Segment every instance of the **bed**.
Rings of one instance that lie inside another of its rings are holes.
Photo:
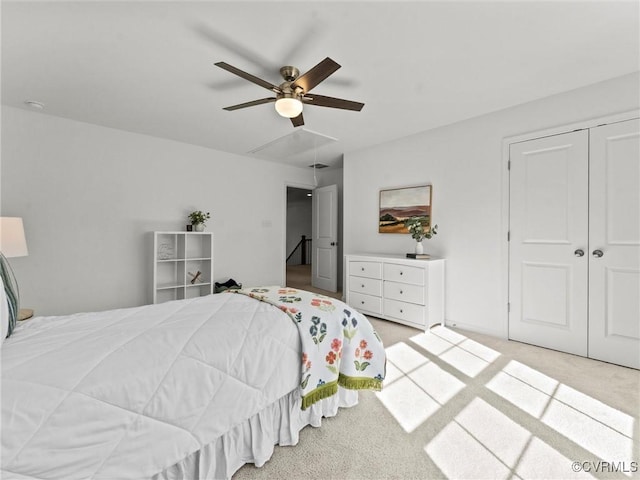
[[[341,302],[300,290],[276,287],[263,287],[133,308],[53,317],[37,317],[18,324],[2,345],[2,479],[229,479],[244,463],[264,464],[272,455],[274,445],[296,445],[299,431],[307,425],[320,426],[322,417],[335,416],[339,408],[357,405],[357,389],[380,389],[385,367],[384,348],[368,319]]]

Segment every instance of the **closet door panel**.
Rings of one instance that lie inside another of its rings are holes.
[[[514,144],[510,148],[510,208],[509,335],[511,339],[581,355],[587,354],[588,189],[588,131],[578,131]],[[585,253],[581,256],[576,256],[580,251]]]
[[[632,120],[593,128],[590,135],[590,161],[589,296],[589,357],[640,369],[640,121]]]

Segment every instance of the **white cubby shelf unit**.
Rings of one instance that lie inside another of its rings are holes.
[[[208,232],[154,232],[153,265],[153,303],[160,303],[173,300],[177,300],[212,294],[213,290],[213,234]],[[196,281],[192,283],[193,276],[200,272]]]

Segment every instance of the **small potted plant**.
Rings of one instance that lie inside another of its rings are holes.
[[[208,219],[210,219],[210,212],[204,212],[197,210],[198,211],[191,212],[188,216],[190,220],[194,230],[200,232],[204,231],[205,224]]]
[[[422,242],[423,239],[431,239],[437,232],[438,225],[437,224],[432,227],[425,227],[426,220],[422,217],[411,217],[405,221],[405,225],[414,240],[416,240],[415,253],[420,254],[424,253]]]

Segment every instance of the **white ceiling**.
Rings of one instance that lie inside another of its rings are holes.
[[[639,5],[637,1],[524,2],[520,1],[298,2],[158,2],[136,1],[108,2],[2,1],[2,104],[22,108],[26,99],[45,103],[44,113],[242,154],[294,131],[290,121],[278,116],[271,103],[232,112],[222,111],[222,107],[270,96],[270,92],[213,65],[221,60],[278,85],[281,80],[277,71],[281,65],[294,65],[304,72],[328,56],[343,66],[312,92],[366,103],[361,113],[307,105],[304,110],[305,128],[339,140],[326,147],[274,160],[304,167],[316,161],[340,166],[342,154],[429,129],[640,70]]]

